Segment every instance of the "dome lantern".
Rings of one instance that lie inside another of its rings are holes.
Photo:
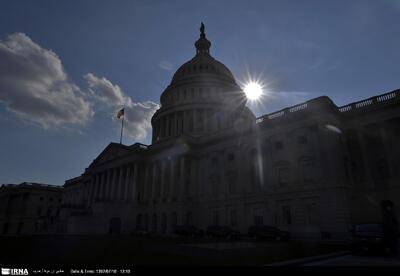
[[[197,55],[202,54],[208,54],[209,56],[209,49],[211,45],[211,43],[206,37],[204,30],[205,28],[203,23],[201,23],[200,32],[200,38],[195,42],[196,52]]]

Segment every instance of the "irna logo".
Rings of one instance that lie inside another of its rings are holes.
[[[15,269],[5,268],[1,268],[1,274],[4,275],[29,275],[28,270],[26,269]]]

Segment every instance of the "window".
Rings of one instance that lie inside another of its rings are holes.
[[[213,225],[219,225],[219,212],[218,210],[214,210],[213,213]]]
[[[319,223],[317,215],[317,207],[315,203],[310,203],[306,205],[307,219],[308,224],[313,225],[313,224],[317,224]]]
[[[308,141],[307,136],[303,135],[301,136],[299,136],[298,139],[298,144],[304,145],[308,143]]]
[[[40,207],[38,207],[37,210],[37,216],[41,216],[42,212],[42,208]]]
[[[289,169],[287,168],[279,168],[278,171],[278,182],[279,186],[287,186],[285,185],[289,184]]]
[[[252,165],[249,170],[249,180],[250,178],[251,187],[252,191],[254,191],[256,183],[256,169],[255,165]]]
[[[254,224],[258,226],[264,225],[263,224],[263,216],[261,215],[255,215],[254,218]]]
[[[193,219],[192,212],[187,212],[186,215],[186,224],[188,225],[192,225],[193,223]]]
[[[305,183],[310,182],[312,181],[313,163],[310,161],[306,162],[304,162],[301,164],[302,172],[302,176],[303,180]]]
[[[237,226],[237,211],[235,210],[231,210],[230,215],[231,226]]]
[[[189,181],[185,181],[184,191],[185,195],[189,195],[189,188],[190,182]]]
[[[219,184],[220,180],[219,175],[213,174],[209,176],[210,182],[212,194],[214,197],[218,196],[219,192]]]
[[[236,186],[236,180],[237,176],[235,171],[231,171],[226,174],[226,179],[229,189],[229,193],[232,194],[236,194],[237,191]]]
[[[285,224],[290,225],[292,220],[291,213],[291,211],[290,206],[285,205],[287,206],[282,206],[282,214],[283,224]]]

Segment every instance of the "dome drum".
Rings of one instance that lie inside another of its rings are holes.
[[[251,123],[256,120],[251,111],[245,106],[247,99],[244,93],[235,80],[229,69],[210,55],[209,49],[211,44],[207,39],[204,32],[204,26],[202,24],[200,38],[195,42],[196,50],[196,56],[181,66],[174,75],[169,86],[165,90],[160,97],[161,107],[153,116],[152,120],[153,134],[153,143],[165,140],[185,134],[200,136],[222,131],[226,129],[234,127],[238,121]]]

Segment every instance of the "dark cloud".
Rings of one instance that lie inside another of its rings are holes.
[[[4,105],[8,111],[13,113],[20,118],[26,121],[38,124],[45,128],[67,124],[74,124],[83,125],[87,123],[94,114],[91,104],[84,96],[79,87],[69,80],[67,75],[59,58],[54,52],[43,48],[34,42],[26,35],[22,33],[15,33],[7,37],[7,41],[0,41],[0,104]]]

